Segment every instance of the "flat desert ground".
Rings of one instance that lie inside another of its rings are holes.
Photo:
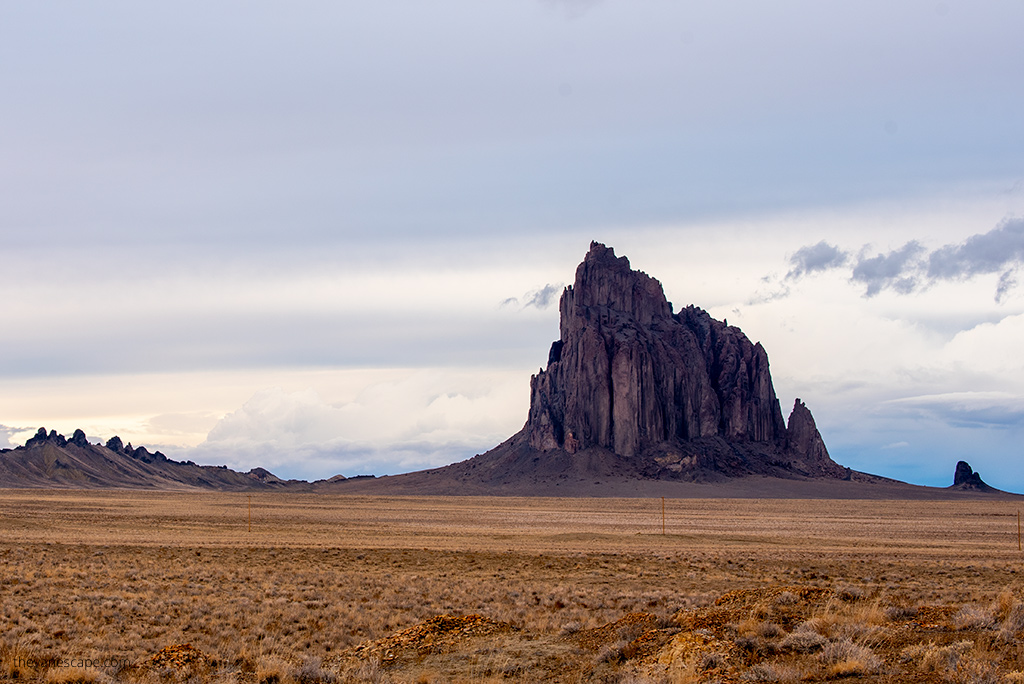
[[[953,501],[688,499],[624,498],[403,497],[304,494],[0,490],[0,680],[61,682],[534,682],[739,682],[743,681],[1024,682],[1024,554],[1018,549],[1018,501],[968,498]]]

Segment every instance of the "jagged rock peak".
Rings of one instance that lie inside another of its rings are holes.
[[[276,483],[284,482],[282,480],[269,471],[261,467],[255,467],[246,473],[247,477],[260,482],[267,483],[271,482]]]
[[[953,485],[960,485],[969,482],[978,476],[967,462],[962,460],[957,462],[954,474]]]
[[[71,439],[69,440],[54,430],[47,432],[46,428],[42,427],[37,430],[34,436],[26,441],[25,447],[30,447],[49,443],[61,447],[71,444],[82,447],[90,446],[86,435],[83,430],[79,429],[75,430]]]
[[[45,427],[40,427],[37,431],[35,435],[27,440],[25,446],[29,447],[46,443],[51,443],[62,447],[66,445],[67,441],[64,436],[59,434],[54,430],[47,431]]]
[[[778,462],[791,462],[795,471],[840,476],[846,471],[830,459],[808,409],[798,400],[788,430],[772,385],[766,352],[760,344],[752,344],[739,329],[716,320],[698,307],[689,306],[674,314],[658,280],[631,268],[627,257],[616,257],[613,249],[594,241],[575,273],[575,282],[564,290],[560,302],[560,338],[551,345],[547,367],[531,379],[531,407],[525,430],[530,447],[542,451],[562,450],[571,453],[590,447],[606,448],[621,456],[632,457],[662,446],[713,438],[770,445],[761,450],[784,455]]]
[[[591,243],[589,251],[576,271],[574,285],[567,287],[560,303],[560,312],[563,325],[580,316],[628,316],[641,325],[650,325],[655,319],[665,320],[671,316],[671,307],[666,299],[660,282],[640,271],[631,270],[627,256],[616,257],[613,249],[595,241]],[[564,340],[566,330],[561,333]]]
[[[811,413],[804,402],[797,398],[788,421],[786,433],[786,450],[795,457],[801,459],[805,474],[819,476],[850,477],[850,470],[835,463],[831,460]]]
[[[978,473],[965,461],[962,460],[957,463],[954,474],[954,480],[953,487],[963,489],[975,489],[985,491],[993,489],[983,481]]]
[[[79,446],[84,447],[90,446],[86,435],[83,430],[77,428],[74,432],[72,437],[69,443]]]

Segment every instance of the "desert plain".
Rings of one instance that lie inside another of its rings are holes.
[[[732,682],[751,681],[1024,682],[1024,555],[1019,548],[1019,499],[972,497],[944,500],[427,497],[268,493],[0,490],[0,680],[39,682]]]

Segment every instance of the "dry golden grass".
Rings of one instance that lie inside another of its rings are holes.
[[[252,495],[252,532],[246,494],[0,491],[0,680],[63,682],[345,682],[552,681],[658,682],[820,681],[838,678],[892,682],[1008,682],[1024,680],[1024,591],[1014,502],[669,500],[663,536],[660,499],[553,499]]]

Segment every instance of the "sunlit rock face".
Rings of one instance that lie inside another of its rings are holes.
[[[659,281],[642,272],[632,270],[627,257],[616,257],[612,249],[595,242],[577,269],[574,284],[564,290],[560,302],[560,339],[552,344],[547,365],[531,381],[531,407],[525,431],[530,447],[541,452],[560,450],[571,454],[595,446],[628,458],[657,453],[657,462],[672,470],[723,465],[721,441],[760,447],[734,459],[737,470],[761,470],[750,458],[760,455],[776,466],[813,476],[843,476],[846,470],[831,460],[808,408],[797,399],[787,428],[772,384],[767,354],[760,344],[754,344],[737,328],[716,320],[700,308],[689,306],[674,314]],[[695,443],[708,444],[713,437],[714,449],[693,450]]]

